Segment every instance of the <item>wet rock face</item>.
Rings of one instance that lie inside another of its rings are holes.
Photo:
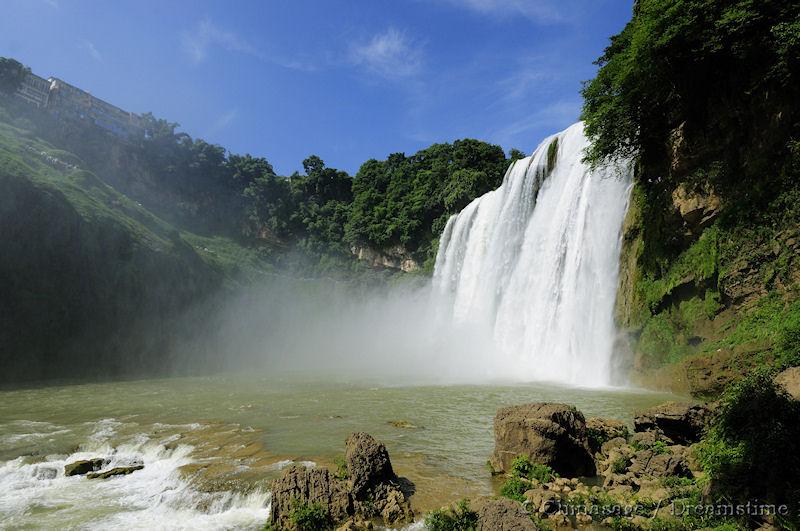
[[[82,460],[67,464],[64,468],[65,477],[66,476],[82,475],[100,470],[107,462],[107,460],[102,458],[95,458],[87,460]]]
[[[670,442],[677,444],[691,444],[699,441],[711,414],[705,405],[673,402],[668,402],[660,405],[655,406],[640,413],[634,418],[634,428],[636,432],[654,431],[660,436]]]
[[[326,509],[331,518],[335,521],[343,521],[353,514],[353,507],[346,483],[335,478],[327,469],[317,468],[310,469],[300,466],[292,466],[285,471],[281,478],[274,480],[271,487],[272,495],[272,503],[270,516],[271,522],[277,524],[280,529],[292,529],[290,518],[291,511],[296,504],[308,505],[316,503]]]
[[[359,432],[351,435],[346,442],[346,452],[345,457],[353,495],[358,498],[364,494],[372,487],[381,483],[397,481],[397,477],[393,471],[388,452],[384,446],[367,433]]]
[[[500,499],[485,500],[476,507],[478,515],[478,531],[535,531],[537,528],[521,504],[506,498],[498,498]]]
[[[508,472],[513,459],[521,455],[528,455],[532,462],[548,465],[557,473],[566,477],[590,476],[595,474],[595,465],[588,444],[584,415],[573,407],[564,404],[546,403],[532,403],[523,405],[501,408],[497,413],[494,420],[495,442],[495,449],[490,462],[495,472]]]

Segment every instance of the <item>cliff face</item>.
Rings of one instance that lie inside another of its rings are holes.
[[[633,381],[651,386],[671,388],[701,396],[715,396],[726,384],[762,364],[781,364],[792,352],[799,322],[800,232],[794,200],[799,195],[794,184],[775,182],[768,201],[742,202],[739,193],[718,193],[709,179],[687,177],[702,175],[709,161],[681,158],[681,150],[673,150],[668,170],[642,166],[624,225],[616,319],[634,352],[628,366]],[[658,180],[658,172],[668,171],[673,178]]]

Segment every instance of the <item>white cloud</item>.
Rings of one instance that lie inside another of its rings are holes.
[[[81,43],[80,47],[88,52],[91,57],[97,61],[102,62],[102,55],[92,42],[84,39]]]
[[[462,7],[481,14],[488,14],[498,16],[522,16],[537,22],[547,23],[560,21],[564,19],[565,6],[563,0],[559,2],[552,0],[440,0],[457,7]]]
[[[389,28],[386,32],[374,35],[368,42],[353,47],[350,52],[350,58],[352,63],[362,67],[374,74],[389,80],[398,80],[415,76],[421,71],[423,63],[423,54],[422,47],[408,39],[405,34],[393,28]]]
[[[181,35],[182,46],[184,50],[195,64],[202,63],[207,57],[211,48],[220,48],[226,51],[241,53],[254,56],[263,59],[261,52],[254,46],[234,32],[223,29],[215,25],[210,19],[206,18],[196,25],[192,30],[184,31]]]

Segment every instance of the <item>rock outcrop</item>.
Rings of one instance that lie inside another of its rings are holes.
[[[345,453],[348,475],[353,495],[358,497],[365,493],[371,488],[381,483],[397,481],[397,477],[392,468],[388,453],[384,445],[380,443],[367,433],[359,432],[348,437],[345,444],[346,449]]]
[[[597,417],[592,417],[586,420],[586,426],[587,438],[590,450],[594,453],[598,452],[605,442],[618,438],[628,438],[628,429],[624,422],[614,419],[609,419]]]
[[[800,400],[800,367],[793,367],[780,372],[775,378],[776,383],[780,386],[795,400]]]
[[[100,470],[100,469],[109,461],[103,458],[94,458],[86,460],[81,460],[71,463],[65,465],[64,470],[65,476],[82,475]]]
[[[528,512],[518,503],[509,499],[500,498],[498,499],[492,499],[480,500],[476,505],[476,511],[478,515],[478,531],[536,531],[537,528],[532,521]]]
[[[527,455],[532,462],[547,465],[562,476],[573,477],[595,475],[595,465],[588,444],[584,415],[573,407],[564,404],[548,403],[532,403],[518,406],[506,407],[498,410],[494,420],[495,448],[490,463],[496,473],[509,472],[512,460],[521,455]]]
[[[292,466],[287,469],[280,478],[274,481],[271,486],[272,502],[270,517],[272,522],[278,524],[280,529],[292,529],[292,524],[289,518],[292,511],[299,504],[305,505],[318,504],[324,508],[333,521],[343,521],[353,514],[353,506],[346,482],[336,479],[327,469],[319,468],[308,468],[301,466]]]
[[[678,444],[690,444],[698,442],[710,417],[709,409],[705,405],[673,402],[669,402],[650,408],[638,414],[634,419],[634,429],[638,432],[653,431],[657,433],[668,442]]]
[[[402,489],[402,480],[394,473],[386,447],[366,433],[356,433],[347,438],[345,456],[348,478],[344,480],[336,478],[328,469],[293,466],[284,471],[283,475],[272,483],[272,508],[269,520],[281,529],[294,529],[290,517],[292,510],[299,506],[320,505],[333,524],[342,524],[343,529],[368,529],[366,521],[371,518],[379,518],[387,525],[413,520],[413,515],[407,492]]]
[[[378,269],[389,269],[400,270],[404,272],[414,272],[420,270],[420,265],[410,254],[406,249],[398,245],[380,251],[364,246],[353,246],[351,249],[352,254],[359,260],[368,263],[370,267]]]

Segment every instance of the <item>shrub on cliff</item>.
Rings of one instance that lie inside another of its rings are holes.
[[[699,455],[701,463],[709,478],[712,497],[723,498],[744,504],[748,502],[787,505],[794,525],[798,524],[797,508],[800,497],[800,402],[792,400],[774,381],[772,371],[760,370],[728,388],[722,400],[712,427],[701,445]]]

